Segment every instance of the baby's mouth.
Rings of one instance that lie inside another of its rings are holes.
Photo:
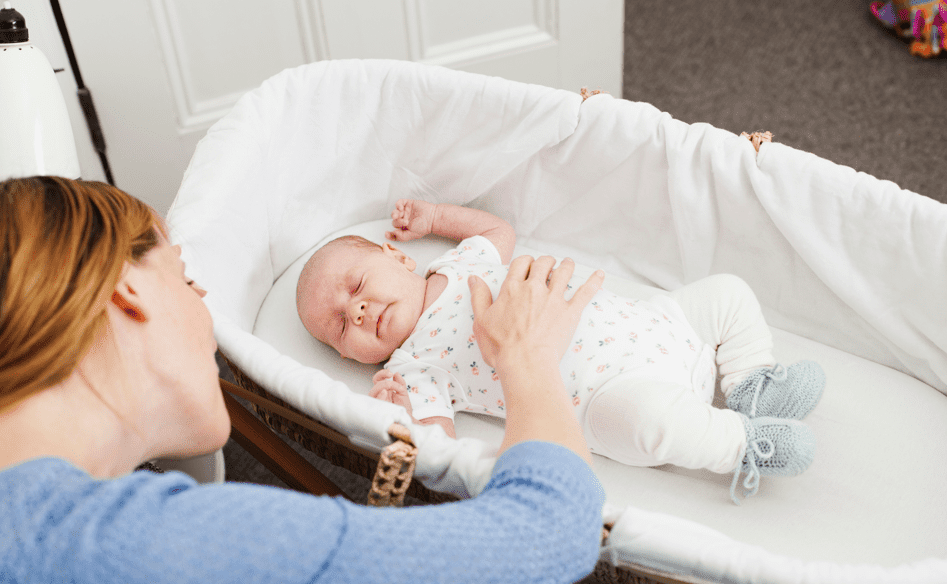
[[[379,314],[377,319],[376,322],[376,337],[380,338],[380,328],[382,320],[386,312],[388,307],[386,305],[386,308]]]

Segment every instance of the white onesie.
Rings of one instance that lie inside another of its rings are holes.
[[[463,240],[455,249],[429,264],[426,275],[437,273],[448,277],[447,287],[423,314],[414,330],[402,346],[394,352],[385,367],[402,375],[406,381],[415,419],[439,416],[453,419],[455,410],[505,417],[504,397],[496,372],[483,361],[473,333],[473,314],[467,278],[472,273],[487,282],[495,299],[507,272],[494,245],[481,235]],[[584,310],[581,322],[560,365],[560,369],[579,421],[583,423],[588,405],[594,392],[606,383],[620,377],[664,381],[692,388],[697,399],[709,404],[712,399],[716,377],[713,348],[703,343],[685,318],[681,306],[668,296],[658,295],[646,301],[623,298],[601,289]],[[585,282],[574,278],[569,287],[570,291]]]

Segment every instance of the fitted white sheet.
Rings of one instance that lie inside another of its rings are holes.
[[[182,244],[189,273],[205,286],[219,346],[240,368],[267,389],[368,448],[381,449],[392,421],[408,422],[403,410],[349,390],[341,373],[314,369],[251,333],[265,299],[283,273],[318,242],[340,229],[385,217],[396,199],[407,196],[483,208],[513,224],[521,244],[606,270],[609,274],[671,290],[712,273],[735,273],[755,290],[770,325],[792,335],[777,333],[777,357],[791,362],[795,350],[824,363],[832,386],[811,419],[822,447],[813,469],[796,479],[766,481],[759,496],[735,509],[713,480],[666,469],[638,469],[632,478],[611,480],[609,518],[617,522],[604,552],[614,563],[644,563],[683,577],[700,576],[735,582],[947,582],[947,545],[924,527],[928,518],[943,523],[943,457],[947,371],[947,207],[890,183],[776,143],[763,145],[757,155],[748,141],[705,124],[684,124],[648,105],[597,95],[584,101],[575,93],[421,65],[390,61],[327,61],[284,71],[241,99],[199,144],[168,217],[173,242]],[[490,472],[494,445],[481,438],[448,439],[428,426],[411,430],[420,450],[417,475],[430,486],[467,496],[481,491]],[[868,510],[886,503],[903,508],[879,519],[870,512],[839,516],[835,548],[811,544],[830,531],[833,512],[861,508],[860,494],[871,491]],[[866,553],[873,541],[905,542],[887,555]],[[763,535],[783,531],[788,537],[777,546]],[[798,529],[801,507],[815,516]],[[611,463],[598,464],[603,478],[613,471]],[[749,518],[735,531],[733,516]],[[827,463],[839,474],[823,474]],[[869,482],[864,492],[851,485]]]

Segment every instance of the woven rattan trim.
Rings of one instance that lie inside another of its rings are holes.
[[[309,423],[319,424],[318,432],[314,432],[258,404],[255,399],[251,405],[270,427],[280,434],[284,434],[304,447],[332,463],[371,481],[377,471],[379,455],[362,449],[357,450],[345,436],[310,418]],[[217,351],[232,373],[240,388],[264,399],[273,401],[278,405],[282,405],[298,415],[305,415],[277,398],[272,397],[220,351]],[[419,481],[412,481],[406,494],[426,503],[444,503],[460,500],[456,495],[428,489]],[[409,435],[407,429],[399,425],[392,425],[388,430],[394,438],[402,438]]]
[[[368,506],[395,506],[399,507],[403,505],[405,495],[413,477],[417,453],[417,447],[409,442],[398,440],[384,449],[380,456],[378,465],[368,497]]]

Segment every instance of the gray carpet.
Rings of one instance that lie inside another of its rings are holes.
[[[869,18],[868,0],[796,0],[792,2],[729,0],[702,2],[679,0],[626,0],[624,98],[647,102],[687,123],[705,122],[732,132],[770,130],[777,141],[892,182],[947,204],[947,148],[947,59],[928,61],[911,56],[905,44],[884,31]],[[225,448],[228,480],[285,486],[231,440]],[[364,500],[369,483],[306,452],[302,453],[357,500]]]
[[[731,0],[701,2],[678,0],[626,0],[624,98],[647,102],[687,123],[704,122],[737,133],[762,129],[773,132],[775,140],[897,184],[907,189],[947,204],[947,59],[926,60],[911,56],[905,44],[878,26],[868,14],[868,0],[795,0],[791,2]]]

